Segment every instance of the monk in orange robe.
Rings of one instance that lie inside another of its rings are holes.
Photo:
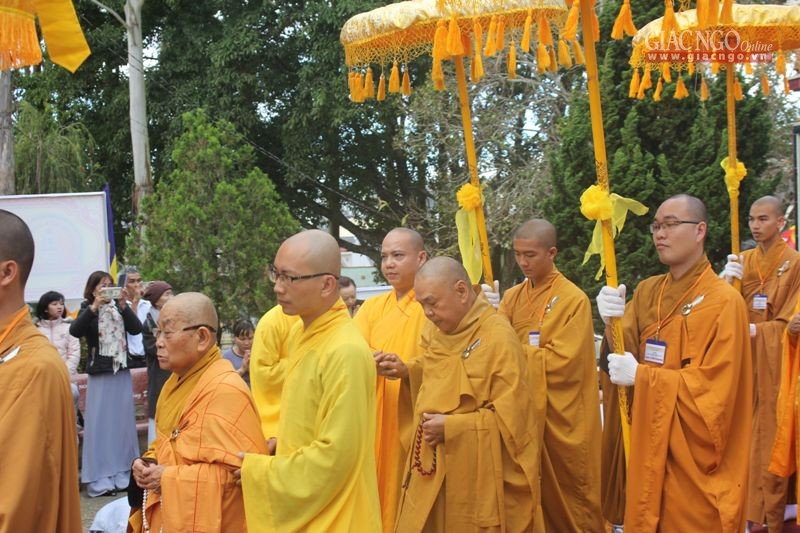
[[[378,360],[386,353],[396,354],[401,360],[406,361],[418,355],[421,330],[425,322],[422,308],[416,300],[413,287],[416,274],[427,258],[422,237],[416,231],[405,228],[396,228],[388,233],[383,241],[381,249],[381,272],[393,288],[390,292],[370,298],[363,303],[353,320]],[[391,531],[395,522],[404,459],[411,441],[412,405],[408,402],[399,403],[400,381],[377,376],[376,403],[377,417],[375,447],[378,487],[381,506],[381,515],[384,531]]]
[[[536,389],[545,388],[548,396],[542,448],[542,508],[545,527],[549,531],[604,532],[604,524],[600,506],[600,447],[601,431],[599,394],[591,304],[586,295],[555,268],[557,234],[555,227],[546,220],[532,219],[521,225],[514,234],[513,248],[517,264],[527,277],[523,282],[506,291],[499,306],[499,313],[507,317],[515,330],[526,354],[529,368],[542,370],[539,376],[531,375],[531,382]],[[491,302],[500,296],[492,290],[487,296]]]
[[[51,532],[78,533],[82,531],[77,460],[77,440],[75,414],[67,369],[54,346],[33,325],[24,298],[25,285],[31,270],[34,258],[34,242],[29,228],[18,216],[0,209],[0,330],[0,436],[0,533]]]
[[[159,397],[156,410],[156,437],[145,456],[134,461],[132,471],[137,485],[144,490],[143,511],[132,516],[131,523],[135,531],[204,532],[242,532],[247,531],[242,490],[232,475],[243,463],[238,452],[266,453],[267,447],[261,431],[259,418],[247,386],[229,362],[223,359],[216,343],[217,315],[211,300],[199,293],[184,293],[174,297],[161,309],[156,336],[157,355],[161,368],[172,372]]]
[[[630,452],[628,465],[624,530],[640,532],[661,531],[668,532],[701,531],[742,532],[744,528],[750,434],[752,415],[752,368],[746,308],[740,294],[713,272],[703,250],[707,229],[706,208],[698,198],[680,194],[665,201],[658,210],[651,228],[659,260],[670,268],[668,274],[650,277],[639,284],[630,303],[624,306],[625,288],[603,287],[596,301],[604,321],[623,315],[625,354],[609,354],[607,363],[610,380],[618,386],[633,387]],[[620,431],[607,425],[607,431]]]
[[[422,333],[422,355],[405,364],[394,354],[385,354],[377,364],[385,377],[400,377],[414,400],[416,428],[413,445],[407,457],[396,526],[397,532],[492,531],[544,531],[540,506],[540,451],[545,399],[544,391],[536,397],[528,380],[525,355],[513,329],[484,298],[478,298],[472,288],[467,273],[459,263],[447,257],[438,257],[428,261],[418,272],[415,283],[416,296],[429,320]]]
[[[767,472],[776,430],[776,405],[781,376],[781,340],[787,324],[792,316],[795,302],[800,291],[800,254],[783,241],[780,232],[785,224],[782,204],[776,197],[764,196],[752,204],[749,214],[749,224],[751,232],[758,245],[756,249],[745,251],[741,257],[730,255],[723,275],[730,281],[734,278],[742,279],[742,292],[749,314],[754,380],[754,409],[748,485],[747,520],[759,524],[766,522],[770,531],[780,531],[784,521],[788,480]]]

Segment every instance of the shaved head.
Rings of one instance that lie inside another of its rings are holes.
[[[424,241],[420,233],[410,228],[399,227],[389,231],[385,238],[395,237],[399,237],[403,239],[408,243],[412,250],[417,252],[424,251]]]
[[[280,248],[291,249],[296,261],[302,263],[302,267],[298,265],[293,265],[297,268],[307,268],[314,272],[328,272],[339,277],[341,270],[341,255],[340,248],[335,238],[324,231],[314,229],[298,233],[286,239]]]
[[[173,296],[163,306],[158,317],[158,326],[164,333],[156,336],[157,358],[160,368],[170,371],[182,377],[190,370],[207,354],[217,346],[216,333],[219,329],[218,315],[212,301],[202,293],[188,292]]]
[[[556,227],[547,220],[534,218],[527,221],[520,225],[516,230],[513,236],[513,240],[532,240],[537,241],[543,247],[547,248],[556,247],[557,237]]]
[[[164,306],[162,310],[168,317],[183,321],[189,325],[193,325],[200,324],[210,326],[216,330],[219,330],[219,322],[217,313],[214,305],[210,298],[201,293],[195,292],[187,292],[173,296]]]
[[[461,263],[451,258],[442,256],[431,259],[422,266],[417,275],[414,286],[416,299],[421,305],[427,319],[434,323],[441,331],[447,334],[454,333],[475,303],[477,297],[472,288],[471,282],[466,271]]]
[[[463,281],[470,285],[471,283],[467,272],[461,263],[449,257],[441,256],[428,260],[420,269],[417,274],[417,279],[428,280],[434,279],[444,284],[453,284],[459,281]]]
[[[0,262],[13,261],[17,264],[20,286],[24,287],[31,271],[34,258],[34,241],[30,230],[25,222],[18,216],[8,211],[0,209],[0,245]]]
[[[694,220],[700,222],[708,222],[708,218],[706,206],[699,198],[686,194],[677,194],[667,199],[664,203],[671,200],[679,200],[683,202],[690,217]]]
[[[784,206],[782,201],[775,197],[770,195],[768,195],[760,198],[753,202],[752,207],[767,207],[771,208],[774,212],[775,216],[780,217],[784,216]]]

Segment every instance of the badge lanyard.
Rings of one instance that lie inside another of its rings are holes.
[[[14,317],[11,322],[7,328],[0,336],[0,346],[2,344],[11,332],[15,327],[22,319],[22,318],[28,314],[28,310],[25,305]],[[4,362],[2,358],[0,358],[0,362]]]
[[[538,313],[538,331],[529,332],[529,344],[535,347],[539,347],[539,341],[543,324],[544,315],[550,303],[552,294],[556,283],[562,274],[559,271],[556,275],[550,285],[544,301]],[[526,292],[531,307],[533,307],[533,301],[528,293]]]
[[[665,276],[660,289],[657,304],[657,327],[654,339],[659,340],[659,333],[664,320],[670,317],[690,293],[694,290],[705,275],[711,269],[711,265],[709,264],[696,280],[675,303],[665,318],[662,321],[661,306],[663,295],[669,276]]]
[[[759,288],[754,300],[760,297],[760,306],[756,307],[754,302],[754,309],[766,311],[767,308],[766,303],[766,295],[763,293],[765,284],[771,274],[777,267],[783,257],[783,253],[781,253],[773,264],[769,268],[766,272],[766,277],[762,272],[760,268],[760,259],[755,261],[757,273],[759,278]],[[784,242],[784,247],[788,246]],[[759,249],[757,253],[761,253]]]

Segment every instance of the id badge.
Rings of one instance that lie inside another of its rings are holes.
[[[538,331],[531,331],[533,332],[529,332],[529,344],[530,346],[538,348],[540,345],[540,332]]]
[[[647,339],[645,347],[645,353],[644,360],[647,362],[663,365],[665,360],[665,355],[667,346],[665,342],[653,339]]]
[[[768,302],[768,296],[765,294],[757,294],[753,296],[752,309],[755,310],[766,310]]]

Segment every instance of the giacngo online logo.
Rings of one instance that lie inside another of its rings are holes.
[[[739,32],[734,29],[714,29],[712,30],[695,30],[673,31],[661,35],[660,39],[656,41],[645,41],[645,61],[652,63],[661,62],[717,62],[728,63],[751,62],[772,62],[774,50],[773,44],[769,43],[751,42],[742,37]]]

